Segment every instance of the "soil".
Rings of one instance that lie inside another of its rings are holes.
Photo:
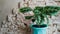
[[[42,28],[47,27],[47,25],[45,24],[41,25],[34,25],[31,27]]]

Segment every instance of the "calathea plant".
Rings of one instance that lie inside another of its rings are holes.
[[[43,7],[37,6],[33,9],[29,7],[24,7],[19,9],[19,11],[23,13],[31,11],[34,13],[34,16],[27,16],[24,18],[29,19],[33,17],[35,19],[36,25],[38,25],[40,28],[40,25],[44,25],[45,20],[48,20],[47,21],[47,26],[49,22],[48,16],[52,16],[57,14],[56,13],[60,10],[60,7],[56,6],[47,6]],[[45,18],[46,18],[47,19],[45,19]]]

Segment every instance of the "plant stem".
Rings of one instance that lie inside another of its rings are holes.
[[[49,20],[47,16],[46,15],[47,25],[49,25]]]

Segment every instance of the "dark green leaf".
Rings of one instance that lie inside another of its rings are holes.
[[[29,7],[22,7],[24,8],[20,8],[19,11],[23,13],[28,12],[33,10]]]
[[[25,16],[25,19],[30,19],[34,16]]]

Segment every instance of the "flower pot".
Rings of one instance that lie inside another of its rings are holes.
[[[47,25],[41,25],[41,27],[40,27],[37,25],[32,25],[31,29],[32,27],[32,34],[46,34],[47,33],[46,29],[47,31]]]

